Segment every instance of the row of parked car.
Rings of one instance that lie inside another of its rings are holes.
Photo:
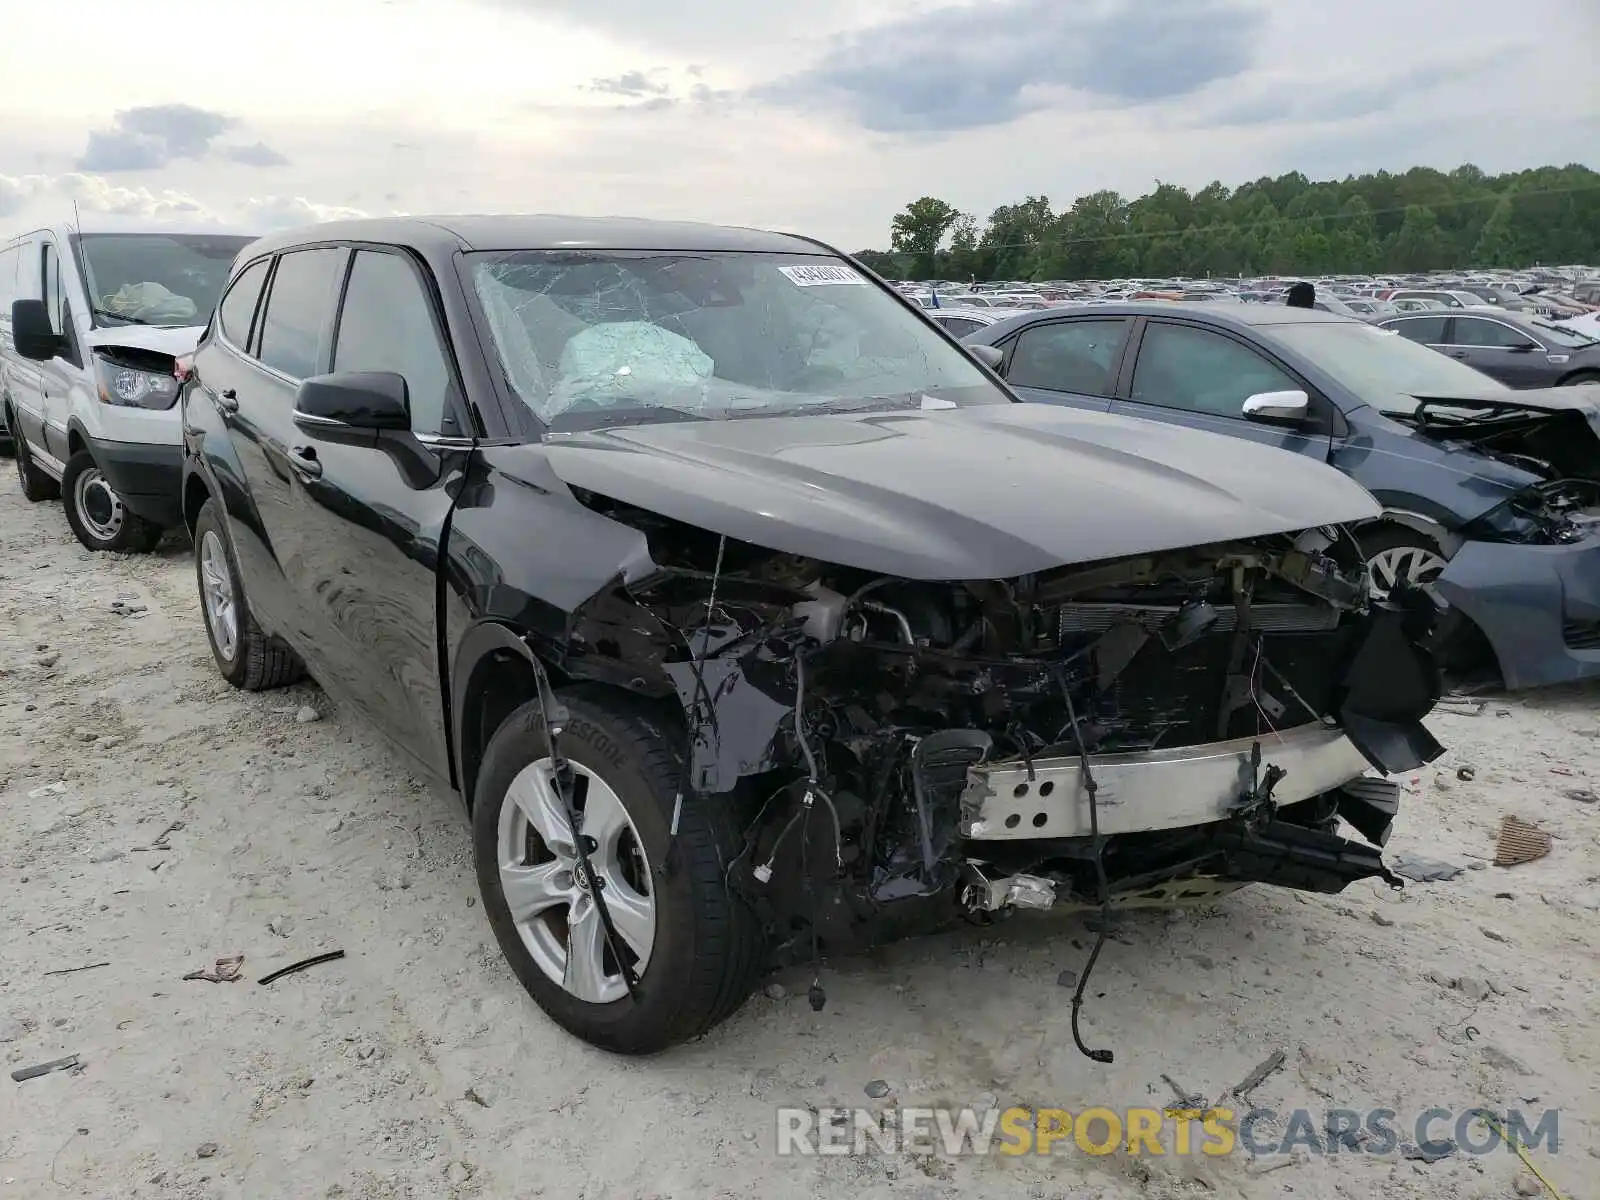
[[[167,525],[189,534],[206,635],[222,677],[249,691],[311,676],[389,739],[412,768],[466,803],[485,913],[515,973],[549,1016],[597,1046],[644,1053],[699,1034],[734,1011],[766,968],[877,944],[968,915],[1272,884],[1328,892],[1389,872],[1381,855],[1401,794],[1387,779],[1441,753],[1422,722],[1440,694],[1441,610],[1472,627],[1512,686],[1583,677],[1600,667],[1594,396],[1583,388],[1514,392],[1449,357],[1367,324],[1285,307],[1148,304],[1019,313],[958,341],[894,289],[830,247],[802,237],[680,223],[477,216],[331,223],[252,240],[202,232],[46,229],[4,249],[0,397],[26,496],[63,496],[74,532],[92,549],[145,549]]]

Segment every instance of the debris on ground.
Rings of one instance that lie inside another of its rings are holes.
[[[774,981],[766,984],[763,989],[764,994],[770,999],[777,1000],[785,999],[787,991],[783,984]]]
[[[345,953],[341,948],[323,953],[292,963],[272,972],[257,981],[262,985],[267,985],[284,976],[299,972],[314,966],[344,958]],[[238,961],[242,962],[242,955]]]
[[[316,708],[306,704],[296,711],[294,719],[297,724],[308,724],[317,722],[322,719],[322,715]]]
[[[1396,924],[1392,919],[1378,912],[1374,911],[1369,914],[1373,923],[1382,927],[1391,927]]]
[[[1162,1073],[1161,1078],[1167,1085],[1174,1095],[1176,1103],[1166,1111],[1170,1112],[1175,1111],[1196,1111],[1203,1110],[1206,1106],[1206,1100],[1202,1094],[1187,1091],[1168,1074]]]
[[[33,1066],[12,1070],[11,1077],[14,1081],[21,1082],[58,1071],[80,1069],[82,1065],[78,1055],[74,1054],[59,1059]]]
[[[120,616],[129,617],[136,617],[145,614],[148,610],[146,605],[118,599],[112,601],[109,606],[112,612]]]
[[[1487,927],[1481,927],[1481,931],[1484,936],[1490,940],[1502,943],[1508,943],[1510,939],[1497,931]]]
[[[48,976],[65,975],[110,966],[109,962],[104,961],[66,968],[60,968],[45,971],[41,974]]]
[[[1564,793],[1567,797],[1580,803],[1589,804],[1600,802],[1600,795],[1588,788],[1569,789]]]
[[[868,1082],[863,1089],[868,1098],[879,1099],[886,1097],[892,1089],[886,1081],[881,1079],[876,1079]]]
[[[208,1159],[213,1157],[219,1152],[219,1147],[217,1143],[213,1142],[205,1142],[198,1147],[196,1153],[196,1157],[200,1159]]]
[[[1058,986],[1065,988],[1072,988],[1076,986],[1078,977],[1075,971],[1068,969],[1064,969],[1058,974],[1056,982]]]
[[[1451,1138],[1440,1141],[1431,1141],[1424,1145],[1405,1143],[1401,1145],[1400,1152],[1403,1158],[1424,1163],[1433,1163],[1454,1154],[1457,1148],[1456,1143]]]
[[[1474,767],[1470,765],[1463,765],[1456,770],[1456,777],[1459,781],[1466,782],[1470,782],[1474,780],[1476,776],[1476,771]]]
[[[1249,1073],[1241,1082],[1230,1089],[1229,1096],[1243,1098],[1285,1065],[1287,1056],[1284,1050],[1280,1049],[1275,1051]]]
[[[1553,838],[1549,832],[1517,816],[1508,814],[1503,819],[1494,856],[1494,865],[1504,867],[1523,864],[1537,860],[1549,854],[1553,846]]]
[[[463,1091],[465,1099],[484,1108],[488,1108],[492,1105],[482,1094],[476,1086],[469,1086]]]
[[[1461,874],[1464,868],[1456,865],[1407,854],[1399,854],[1393,859],[1392,869],[1395,873],[1415,882],[1445,881],[1454,879]]]
[[[183,981],[233,982],[239,980],[244,956],[240,954],[216,959],[212,968],[204,968],[189,972],[182,977]]]

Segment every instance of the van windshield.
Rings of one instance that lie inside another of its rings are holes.
[[[966,354],[910,308],[838,258],[822,255],[721,252],[584,251],[488,252],[469,256],[472,276],[507,383],[539,423],[556,430],[694,418],[711,419],[1009,403],[1009,399]]]
[[[95,325],[135,324],[180,327],[205,325],[219,296],[237,252],[254,239],[247,235],[131,234],[85,234],[75,238]]]

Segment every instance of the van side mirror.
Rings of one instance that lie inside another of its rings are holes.
[[[1284,390],[1254,394],[1247,398],[1242,405],[1242,414],[1247,419],[1270,423],[1279,422],[1294,423],[1303,420],[1307,415],[1309,408],[1309,397],[1305,392],[1297,390]]]
[[[1004,360],[1004,353],[1000,348],[987,345],[969,345],[967,348],[973,357],[993,371],[999,371]]]
[[[63,353],[67,346],[67,339],[52,328],[48,310],[42,299],[18,299],[12,303],[13,338],[17,353],[22,357],[32,361],[46,362]]]
[[[336,372],[310,378],[302,382],[297,392],[293,418],[295,425],[313,437],[332,442],[373,444],[381,432],[410,431],[408,388],[404,376],[393,372]]]

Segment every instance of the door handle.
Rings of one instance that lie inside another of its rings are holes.
[[[217,393],[215,401],[216,406],[221,413],[228,415],[236,413],[239,407],[236,391],[230,388]]]
[[[323,466],[318,458],[315,447],[301,445],[292,447],[289,452],[288,460],[292,468],[302,476],[310,478],[320,477],[323,471]]]

